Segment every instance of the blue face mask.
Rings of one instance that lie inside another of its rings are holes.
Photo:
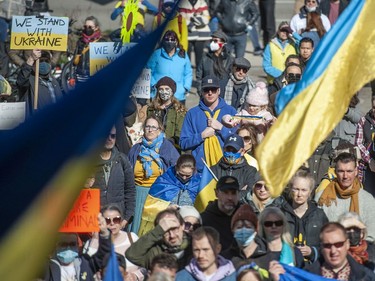
[[[74,259],[78,257],[78,252],[74,250],[67,249],[66,251],[66,249],[58,252],[57,253],[57,259],[61,262],[59,263],[65,264],[69,264],[74,261]]]
[[[39,65],[39,73],[42,75],[48,75],[50,73],[51,69],[51,65],[49,63],[45,62],[41,62]]]
[[[241,157],[241,153],[239,152],[235,153],[231,152],[224,152],[223,155],[225,159],[228,164],[233,165],[239,163]]]
[[[239,246],[244,247],[248,246],[254,239],[256,234],[254,229],[244,227],[236,230],[235,229],[234,236],[234,237],[237,242]]]

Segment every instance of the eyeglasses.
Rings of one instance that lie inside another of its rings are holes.
[[[238,72],[242,70],[242,72],[246,74],[248,71],[248,69],[244,67],[236,66],[236,71]]]
[[[255,189],[260,190],[264,187],[266,189],[267,189],[265,184],[260,183],[256,183],[254,186]]]
[[[84,25],[84,28],[89,29],[94,29],[95,27],[96,26]]]
[[[274,226],[279,227],[283,226],[283,221],[281,220],[277,220],[279,221],[266,221],[263,223],[264,227],[268,227],[266,228],[272,227]]]
[[[335,248],[339,248],[343,247],[346,241],[347,240],[339,242],[333,243],[321,243],[322,247],[325,249],[331,249],[333,245]]]
[[[204,88],[203,91],[203,93],[210,93],[208,92],[216,93],[218,90],[218,88]]]
[[[189,222],[185,222],[185,230],[190,230],[192,227],[194,231],[195,230],[199,228],[200,226],[201,228],[201,224],[198,223],[194,224],[193,224]]]
[[[114,139],[116,138],[116,134],[109,134],[109,138]]]
[[[115,224],[120,224],[122,220],[121,216],[117,216],[113,218],[107,217],[106,219],[105,217],[106,224],[109,225],[112,223]]]
[[[151,131],[155,131],[159,130],[159,128],[155,126],[147,125],[146,124],[145,129]]]

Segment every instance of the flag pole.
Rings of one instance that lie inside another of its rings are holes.
[[[204,164],[211,174],[216,181],[218,181],[218,178],[216,176],[207,164],[203,158],[201,158]]]

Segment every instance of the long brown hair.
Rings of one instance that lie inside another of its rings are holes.
[[[312,13],[307,13],[307,19],[306,17],[307,24],[306,22],[306,27],[305,31],[311,31],[311,30],[316,28],[319,36],[321,39],[326,32],[326,31],[322,22],[321,16],[316,12],[310,12]]]
[[[174,108],[175,108],[176,112],[181,114],[185,114],[187,111],[184,105],[177,100],[173,95],[171,98],[171,103]],[[155,97],[152,101],[150,105],[150,108],[153,110],[162,110],[163,108],[162,106],[163,102],[160,97],[158,91]]]

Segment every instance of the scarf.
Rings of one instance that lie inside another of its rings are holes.
[[[294,256],[293,249],[287,243],[283,241],[282,244],[282,248],[279,261],[281,262],[279,263],[283,263],[288,265],[293,266],[295,265],[294,260]]]
[[[365,240],[361,240],[361,243],[357,246],[351,246],[349,250],[349,254],[354,258],[354,260],[360,264],[363,264],[367,262],[369,258],[369,255],[367,251],[367,243]]]
[[[255,86],[249,77],[247,76],[243,79],[240,81],[239,81],[234,77],[232,73],[229,74],[230,78],[226,86],[225,91],[224,99],[227,104],[230,105],[232,104],[233,89],[234,85],[241,85],[247,83],[248,86],[245,89],[241,98],[240,99],[240,106],[241,104],[241,107],[245,100],[245,98],[247,94],[251,89],[255,88]]]
[[[210,167],[218,163],[221,158],[222,158],[223,154],[221,146],[218,138],[215,134],[214,136],[209,137],[204,140],[204,150],[205,160],[208,167]],[[214,114],[213,118],[217,120],[218,117],[220,113],[220,109],[214,113]],[[205,111],[207,118],[211,117],[209,112]]]
[[[98,41],[96,40],[100,39],[101,35],[101,33],[99,29],[98,31],[96,31],[91,35],[89,36],[84,33],[82,33],[82,40],[85,44],[89,44],[91,42]]]
[[[219,255],[218,254],[217,259],[218,267],[216,273],[211,277],[210,281],[217,281],[222,280],[226,277],[234,273],[235,269],[231,261],[228,260]],[[191,261],[185,268],[188,272],[192,274],[195,279],[201,281],[205,281],[206,277],[199,267],[197,262],[195,258],[194,257]]]
[[[142,140],[141,150],[139,154],[140,160],[144,169],[146,178],[150,178],[152,174],[151,164],[153,160],[154,161],[156,162],[161,172],[163,169],[163,164],[159,154],[161,145],[162,145],[165,136],[164,132],[160,133],[158,137],[152,141],[147,141],[144,137]]]
[[[350,206],[349,211],[352,212],[359,214],[359,205],[358,194],[361,186],[359,181],[356,177],[353,183],[353,184],[353,185],[351,189],[343,190],[340,186],[336,179],[331,182],[325,189],[319,199],[318,204],[320,206],[326,205],[327,207],[331,206],[332,202],[335,202],[335,205],[337,205],[337,200],[336,202],[337,194],[342,198],[347,199],[351,198]]]

